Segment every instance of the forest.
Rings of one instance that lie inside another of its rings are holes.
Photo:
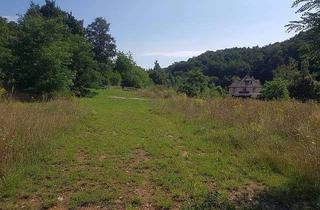
[[[289,32],[294,31],[299,33],[287,41],[272,44],[262,47],[257,46],[250,48],[234,48],[215,51],[208,51],[197,57],[191,58],[187,61],[179,62],[173,64],[162,70],[157,62],[154,69],[150,74],[154,83],[162,85],[172,86],[183,92],[191,96],[214,96],[225,95],[228,86],[235,80],[239,80],[248,74],[260,80],[266,84],[266,94],[264,94],[266,99],[281,99],[290,97],[300,100],[320,100],[320,60],[319,11],[319,3],[315,1],[309,1],[299,0],[294,2],[293,7],[301,6],[297,12],[302,14],[302,21],[291,21],[286,27]],[[277,89],[282,91],[276,94],[267,94]],[[306,3],[302,7],[300,3]]]
[[[264,98],[269,99],[283,99],[291,97],[300,100],[320,100],[320,87],[319,16],[319,5],[318,1],[312,1],[299,8],[297,13],[301,13],[301,20],[291,22],[286,26],[288,31],[295,31],[299,33],[289,40],[262,47],[242,48],[236,48],[214,51],[209,51],[197,57],[191,58],[187,61],[175,63],[166,68],[162,68],[157,60],[153,69],[147,70],[140,67],[136,64],[131,54],[118,51],[115,38],[110,34],[110,24],[102,17],[96,18],[94,22],[85,27],[83,20],[78,20],[69,12],[64,11],[58,7],[54,1],[46,0],[44,5],[39,5],[32,3],[26,13],[20,16],[18,22],[9,22],[4,18],[0,18],[0,84],[6,93],[17,96],[23,94],[49,97],[69,94],[79,96],[89,96],[92,88],[102,88],[110,86],[118,86],[140,88],[155,84],[173,88],[190,96],[211,97],[227,95],[228,85],[248,74],[260,80],[265,84],[265,91]],[[292,7],[297,7],[306,1],[297,0]]]
[[[260,80],[264,83],[275,80],[280,80],[284,82],[290,91],[290,96],[299,99],[319,99],[319,82],[320,76],[319,59],[310,54],[312,44],[320,35],[309,30],[300,33],[289,40],[279,43],[272,44],[263,47],[243,48],[236,48],[214,51],[209,51],[197,57],[192,58],[185,62],[178,62],[164,69],[152,71],[151,77],[155,83],[168,85],[179,86],[184,83],[190,83],[189,75],[196,71],[199,77],[203,77],[204,86],[220,94],[235,80],[238,80],[249,74]],[[316,90],[311,95],[304,95],[313,89],[302,84],[302,80],[313,85]],[[191,95],[198,95],[202,92],[196,91]]]
[[[16,22],[9,22],[4,18],[0,18],[0,84],[6,91],[12,95],[18,96],[22,94],[25,95],[52,97],[56,95],[64,95],[72,94],[78,96],[85,96],[90,94],[90,88],[99,88],[107,86],[116,86],[120,85],[139,88],[144,87],[150,83],[148,75],[146,71],[136,65],[131,55],[117,51],[116,46],[116,41],[109,32],[110,28],[110,24],[103,18],[99,17],[85,28],[82,20],[78,20],[70,13],[64,11],[58,7],[54,1],[46,0],[43,6],[32,3],[26,13]]]

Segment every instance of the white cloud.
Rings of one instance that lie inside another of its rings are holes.
[[[196,50],[198,51],[179,51],[163,52],[153,52],[141,54],[141,56],[151,56],[168,57],[192,57],[197,56],[205,52],[206,51],[202,51]]]
[[[2,16],[2,17],[7,19],[8,21],[12,21],[17,22],[17,21],[19,17],[17,16]]]

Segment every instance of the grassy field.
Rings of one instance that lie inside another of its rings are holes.
[[[0,100],[0,156],[0,178],[4,177],[12,169],[13,169],[19,165],[24,165],[30,163],[39,159],[43,154],[47,145],[51,143],[58,134],[63,132],[67,128],[71,127],[72,122],[75,122],[79,117],[80,111],[79,106],[75,100],[58,100],[45,103],[24,103],[8,100]]]
[[[289,209],[320,208],[319,187],[319,149],[318,131],[319,119],[319,106],[314,104],[293,104],[288,110],[297,107],[292,113],[308,110],[299,116],[304,123],[312,127],[300,128],[311,146],[307,148],[311,155],[291,161],[294,153],[302,151],[297,143],[288,150],[290,130],[281,126],[280,120],[271,119],[260,124],[256,121],[251,121],[254,109],[256,114],[268,108],[269,112],[265,116],[274,116],[270,110],[282,109],[287,106],[271,104],[267,106],[254,102],[246,102],[251,103],[247,112],[238,113],[231,108],[243,104],[238,101],[220,102],[185,99],[178,97],[171,97],[171,94],[153,97],[148,92],[140,93],[123,91],[119,89],[101,90],[95,98],[80,100],[81,112],[83,116],[79,118],[78,123],[63,127],[63,134],[50,136],[38,160],[12,166],[5,172],[0,184],[0,209],[147,209],[225,209],[242,208]],[[255,136],[262,136],[264,140],[278,137],[284,139],[284,143],[275,146],[283,150],[272,150],[271,146],[280,141],[274,138],[265,144],[253,142]],[[241,127],[241,117],[247,122],[257,123],[249,127]],[[295,118],[289,118],[289,122],[294,126]],[[273,151],[277,151],[280,156],[276,157]],[[225,113],[220,112],[213,110],[225,110]],[[259,107],[258,111],[252,107]],[[302,164],[302,158],[306,164]],[[300,110],[300,106],[305,108]]]

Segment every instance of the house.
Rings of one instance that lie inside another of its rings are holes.
[[[264,86],[262,86],[260,81],[253,78],[248,75],[245,77],[240,81],[234,81],[229,87],[229,92],[232,96],[236,97],[249,98],[257,98],[261,95],[262,87]]]

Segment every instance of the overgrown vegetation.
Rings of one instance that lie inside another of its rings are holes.
[[[104,18],[97,18],[87,28],[70,13],[61,10],[54,1],[46,0],[44,5],[31,4],[25,15],[21,16],[17,23],[0,18],[0,95],[17,95],[29,97],[33,103],[25,103],[0,98],[0,208],[9,209],[29,208],[33,209],[64,208],[75,209],[79,207],[122,209],[149,208],[164,209],[229,209],[237,208],[278,209],[320,209],[320,104],[315,102],[320,99],[319,66],[319,0],[296,0],[294,6],[305,4],[298,10],[303,20],[291,22],[287,29],[304,31],[290,40],[260,48],[237,48],[205,53],[186,62],[177,63],[164,69],[156,61],[154,69],[147,72],[136,64],[131,55],[116,50],[116,42],[109,32],[111,26]],[[244,100],[227,97],[226,88],[232,80],[236,80],[249,73],[266,83],[263,92],[264,98],[271,101]],[[65,95],[89,96],[92,88],[115,86],[142,88],[149,87],[153,83],[161,86],[139,91],[140,96],[135,91],[124,91],[119,88],[100,90],[92,98],[47,100],[56,95]],[[78,102],[88,110],[83,117]],[[42,96],[43,102],[39,104],[34,96]]]
[[[177,95],[170,91],[161,91],[157,90],[144,90],[141,94],[154,98],[158,107],[164,112],[172,112],[183,113],[185,117],[205,130],[208,130],[208,141],[216,142],[218,141],[223,145],[233,146],[240,156],[244,156],[250,163],[263,168],[269,168],[275,172],[299,181],[295,187],[295,200],[300,197],[299,201],[306,199],[312,203],[316,208],[319,197],[320,187],[320,144],[319,140],[320,132],[319,128],[320,124],[320,106],[316,103],[303,103],[295,101],[280,101],[268,102],[252,100],[246,100],[227,98],[218,98],[206,100],[189,98],[182,95]],[[216,133],[217,127],[219,128],[223,127],[223,133]],[[289,194],[286,199],[290,200]],[[309,190],[303,191],[308,188]]]
[[[283,80],[287,80],[287,86],[291,98],[302,100],[320,100],[320,70],[319,66],[320,62],[319,19],[319,12],[320,6],[318,1],[314,0],[298,0],[294,2],[293,7],[300,7],[296,12],[301,14],[301,20],[297,21],[291,21],[287,28],[290,31],[301,32],[289,40],[279,43],[271,44],[264,47],[240,48],[234,48],[215,51],[208,51],[197,57],[192,58],[187,61],[178,62],[166,68],[162,69],[157,64],[151,72],[151,77],[155,84],[169,86],[181,90],[188,95],[192,96],[194,95],[185,84],[186,78],[190,77],[196,68],[207,80],[206,88],[213,89],[227,89],[232,82],[249,74],[262,81],[263,83],[281,78]],[[203,96],[202,92],[197,91],[197,96]],[[197,88],[203,89],[200,84]],[[279,98],[277,96],[270,98]],[[269,99],[269,96],[264,97]]]
[[[41,6],[37,4],[31,3],[29,8],[25,14],[19,18],[18,22],[9,22],[4,18],[0,17],[0,86],[5,88],[12,95],[26,94],[35,95],[43,95],[47,98],[59,94],[70,94],[70,92],[78,96],[85,96],[90,93],[89,88],[98,88],[107,85],[120,85],[134,87],[142,87],[149,83],[149,78],[145,70],[137,66],[129,55],[117,52],[115,39],[109,33],[110,25],[106,20],[100,17],[95,19],[96,20],[85,29],[82,20],[77,20],[72,14],[62,10],[56,5],[54,1],[46,0],[44,5]],[[119,63],[124,62],[125,58],[128,62],[126,74],[118,74],[125,69],[115,69]]]
[[[71,126],[75,120],[79,118],[79,106],[76,101],[70,100],[57,100],[46,103],[25,103],[10,101],[3,101],[0,99],[0,158],[0,179],[4,178],[6,171],[13,169],[19,165],[29,164],[39,159],[46,151],[51,143],[52,139],[58,136]]]
[[[50,145],[50,150],[41,155],[41,160],[28,164],[21,164],[17,170],[7,170],[8,176],[0,182],[0,202],[3,209],[21,208],[23,207],[37,209],[54,207],[59,208],[103,207],[113,209],[147,208],[166,209],[224,209],[241,208],[290,209],[319,208],[319,128],[320,118],[318,104],[289,101],[266,102],[250,100],[238,100],[230,98],[203,100],[176,95],[174,90],[165,91],[161,88],[151,91],[143,91],[139,97],[136,92],[117,89],[100,90],[93,98],[80,99],[80,104],[86,108],[86,113],[72,129],[55,138],[45,139],[46,145]],[[49,108],[44,111],[55,114],[56,106]],[[44,128],[46,122],[39,120]],[[151,97],[141,98],[142,94]],[[26,104],[31,106],[44,104]],[[35,124],[35,128],[41,125]]]

